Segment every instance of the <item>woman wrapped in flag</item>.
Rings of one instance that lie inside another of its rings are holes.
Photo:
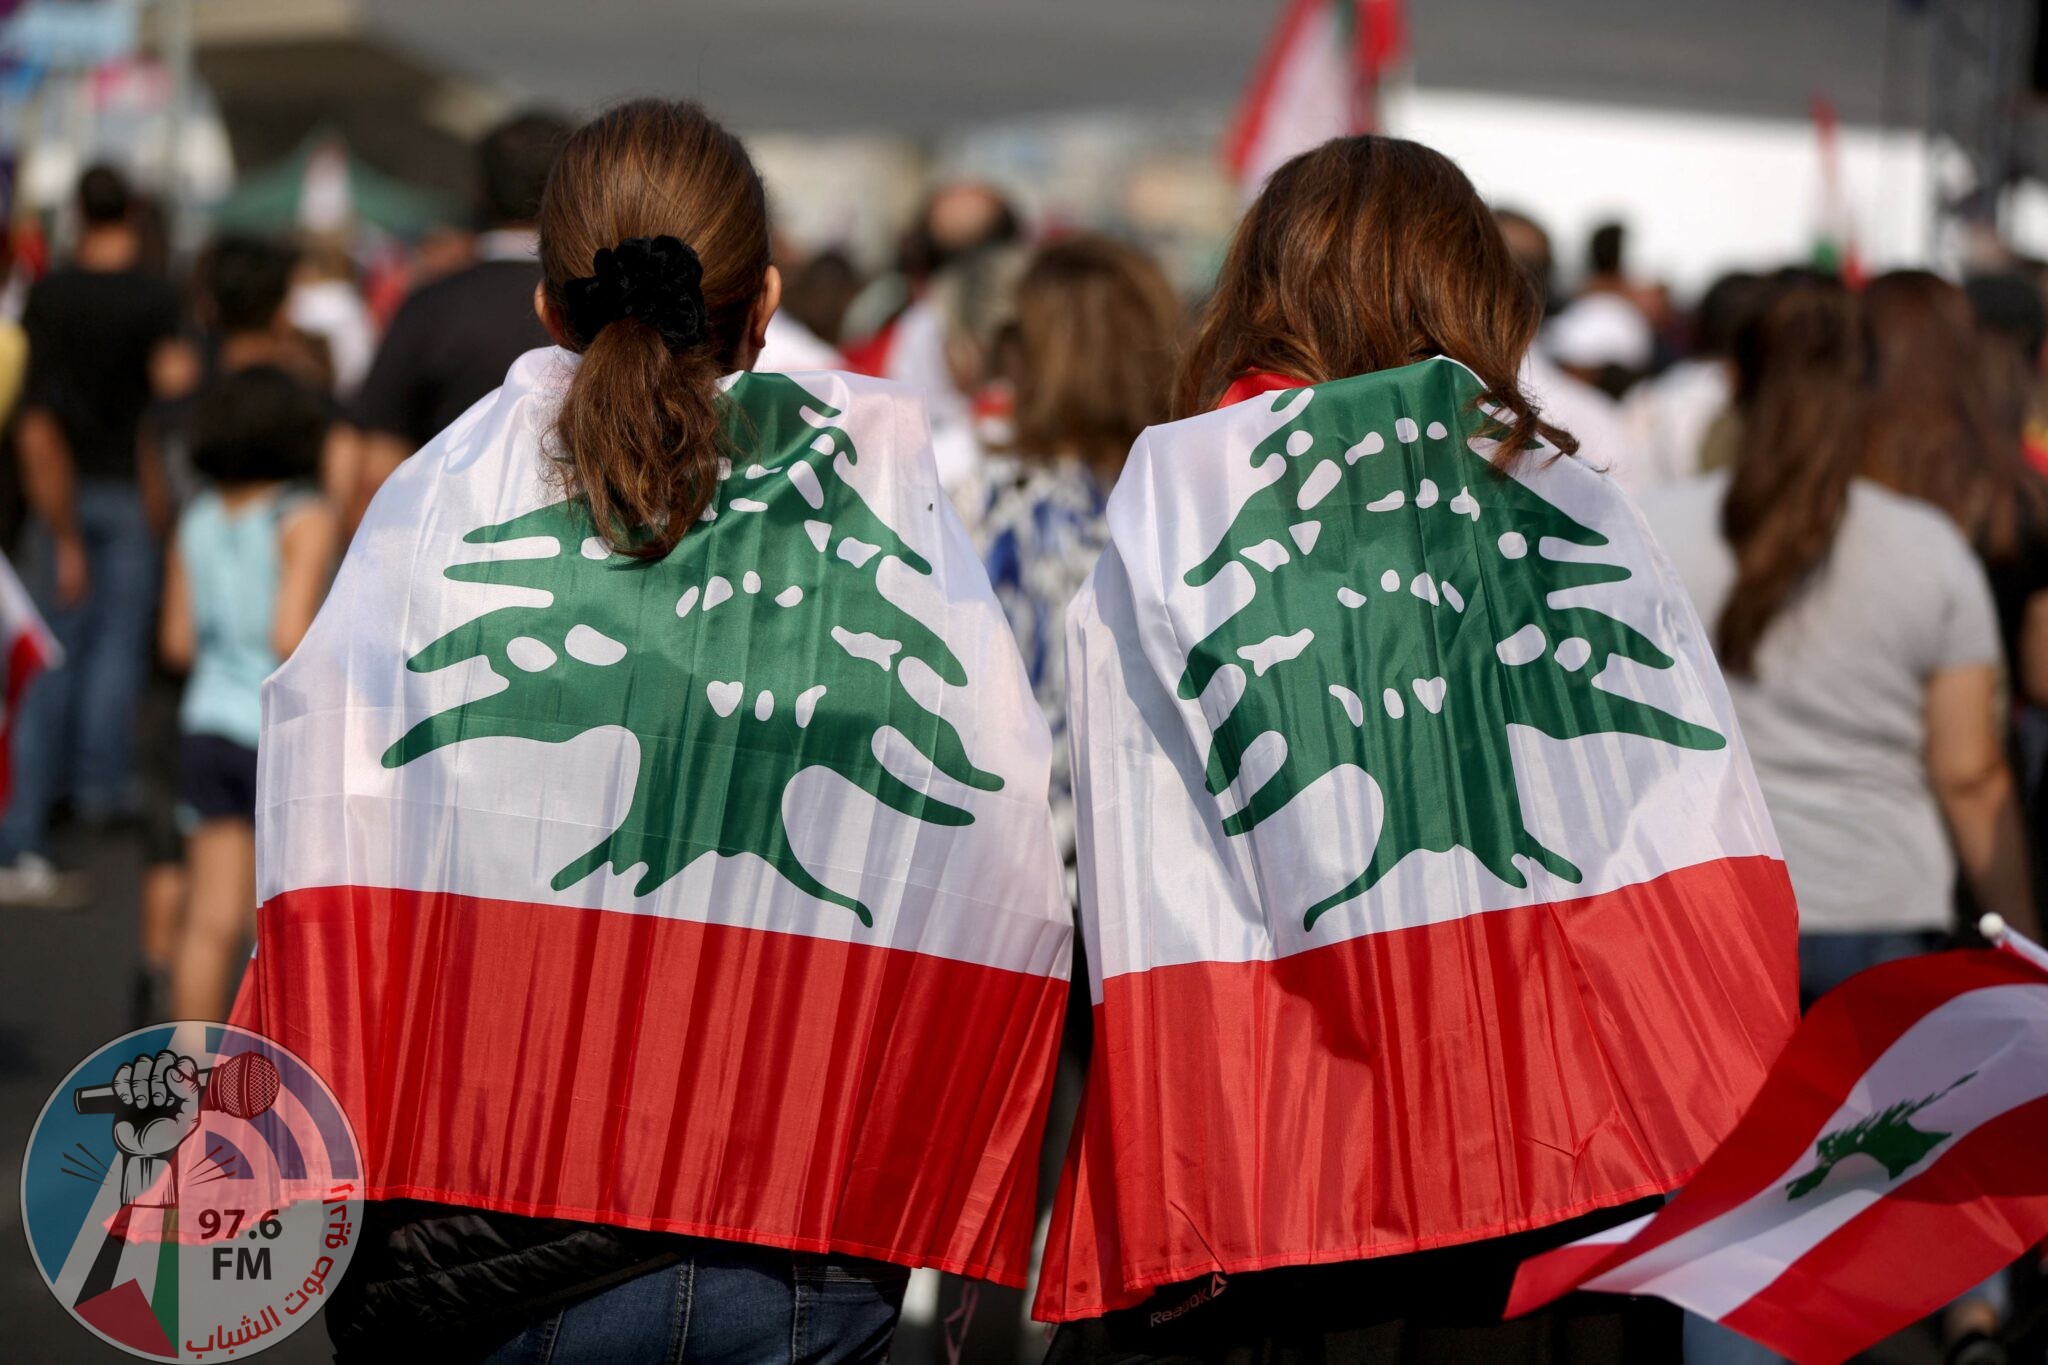
[[[321,617],[265,691],[259,805],[260,948],[238,1017],[298,1050],[332,1085],[355,1123],[370,1174],[364,1243],[328,1314],[343,1357],[583,1361],[880,1359],[892,1335],[909,1265],[1022,1284],[1031,1231],[1035,1159],[1063,1004],[1071,930],[1047,805],[1049,737],[988,580],[937,481],[922,402],[904,388],[842,374],[749,374],[780,292],[762,183],[740,142],[692,104],[644,101],[613,108],[567,140],[544,198],[536,307],[558,347],[535,352],[387,483],[362,526]]]
[[[1499,1323],[1519,1258],[1655,1206],[1732,1128],[1794,1021],[1794,909],[1788,878],[1704,627],[1635,511],[1516,384],[1541,313],[1486,207],[1452,162],[1411,142],[1361,136],[1330,142],[1277,170],[1241,224],[1180,375],[1177,420],[1141,436],[1108,503],[1109,547],[1068,613],[1069,698],[1082,908],[1096,1033],[1087,1097],[1054,1212],[1036,1312],[1060,1323],[1053,1359],[1531,1360],[1676,1357],[1676,1316],[1612,1300]]]

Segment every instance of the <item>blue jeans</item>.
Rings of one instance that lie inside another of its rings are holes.
[[[1942,933],[1930,930],[1859,933],[1823,933],[1801,934],[1798,941],[1801,1010],[1854,975],[1882,963],[1939,950],[1947,941]]]
[[[717,1362],[722,1365],[856,1365],[887,1360],[909,1274],[906,1268],[856,1258],[799,1253],[735,1243],[700,1241],[681,1264],[645,1274],[565,1306],[533,1322],[483,1358],[487,1365],[671,1365],[675,1362]]]
[[[64,653],[64,663],[38,677],[28,689],[13,734],[11,799],[0,825],[0,860],[11,861],[25,851],[43,852],[49,812],[55,802],[68,796],[82,813],[94,817],[128,813],[140,807],[134,755],[140,701],[148,676],[158,599],[162,550],[135,485],[123,481],[84,479],[75,490],[75,518],[88,556],[88,591],[81,602],[65,608],[55,602],[54,540],[41,522],[30,525],[22,564],[25,583]]]

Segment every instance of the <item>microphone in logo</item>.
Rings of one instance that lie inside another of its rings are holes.
[[[198,1069],[202,1109],[250,1121],[271,1109],[280,1088],[279,1074],[271,1059],[255,1051],[245,1051],[222,1059],[215,1067]],[[83,1115],[119,1113],[123,1107],[110,1084],[75,1088],[73,1095],[75,1112]]]

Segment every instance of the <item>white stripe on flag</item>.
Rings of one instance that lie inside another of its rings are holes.
[[[1957,996],[1923,1016],[1879,1057],[1815,1137],[1849,1126],[1899,1101],[1939,1097],[1911,1117],[1915,1128],[1948,1136],[1900,1179],[1926,1171],[1975,1127],[2048,1093],[2048,986],[1994,986]],[[1850,1158],[1810,1198],[1811,1207],[1792,1206],[1785,1186],[1817,1164],[1810,1144],[1797,1161],[1741,1205],[1584,1283],[1583,1289],[1658,1296],[1717,1320],[1767,1288],[1794,1263],[1884,1197],[1895,1183],[1874,1160]],[[1974,1067],[1958,1058],[1983,1058]]]

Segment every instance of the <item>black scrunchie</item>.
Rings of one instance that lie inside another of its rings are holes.
[[[595,253],[593,275],[567,280],[563,292],[569,327],[579,344],[587,346],[604,326],[621,318],[632,317],[655,328],[673,353],[701,342],[705,333],[705,306],[702,291],[702,262],[693,248],[672,235],[629,238]]]

